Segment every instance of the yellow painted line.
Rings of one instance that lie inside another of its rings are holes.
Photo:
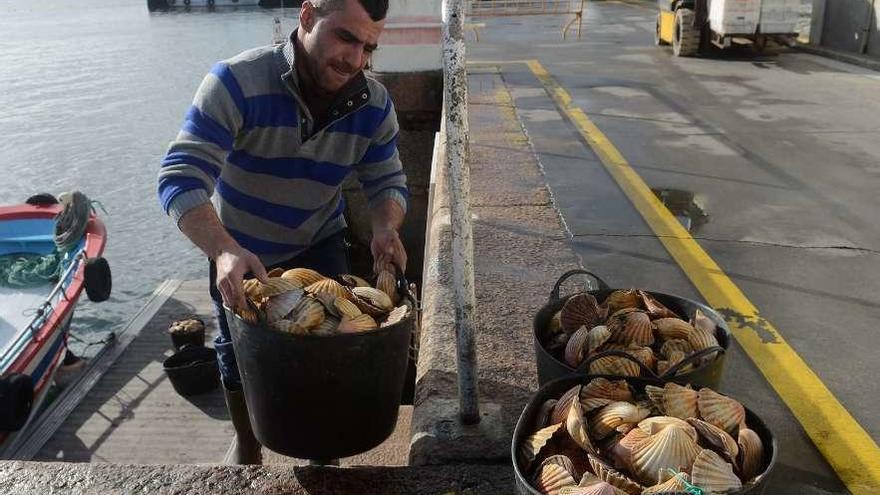
[[[659,200],[611,142],[582,110],[572,105],[570,95],[557,83],[537,60],[530,60],[528,65],[558,106],[574,124],[584,139],[599,157],[606,168],[678,264],[710,305],[725,312],[730,311],[734,316],[728,316],[728,324],[736,339],[796,417],[819,450],[854,495],[880,494],[880,448],[769,321],[761,317],[758,310],[717,264],[690,235]]]

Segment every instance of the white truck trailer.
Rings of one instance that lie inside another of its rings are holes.
[[[721,48],[729,48],[733,40],[751,42],[757,51],[762,51],[770,38],[785,43],[792,43],[797,36],[796,28],[800,18],[801,0],[658,0],[659,12],[657,16],[655,41],[659,45],[672,45],[675,56],[695,56],[712,45]]]

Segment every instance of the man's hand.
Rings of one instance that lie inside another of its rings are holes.
[[[264,283],[269,280],[264,267],[258,257],[244,248],[238,247],[228,251],[222,251],[215,259],[217,271],[216,285],[226,305],[233,309],[242,309],[247,307],[244,294],[242,290],[242,283],[244,276],[248,273],[253,273],[258,280]]]
[[[222,225],[211,203],[207,203],[196,207],[184,214],[178,225],[182,232],[211,259],[214,260],[217,270],[216,285],[226,305],[233,309],[244,308],[246,304],[242,290],[242,281],[245,274],[252,273],[262,282],[267,282],[268,278],[265,269],[257,256],[242,247],[230,236]]]
[[[407,257],[405,249],[401,241],[397,230],[392,228],[386,228],[382,229],[374,229],[371,245],[371,249],[374,261],[374,272],[378,273],[383,270],[388,270],[396,275],[396,271],[389,265],[393,264],[400,268],[401,272],[405,271],[407,262]]]

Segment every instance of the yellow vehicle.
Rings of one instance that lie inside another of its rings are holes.
[[[727,49],[733,43],[750,43],[759,52],[763,50],[769,38],[791,45],[797,36],[796,28],[800,14],[800,0],[658,0],[659,12],[657,16],[655,42],[659,45],[672,45],[674,56],[695,56],[710,46]]]

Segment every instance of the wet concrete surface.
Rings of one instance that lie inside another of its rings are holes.
[[[589,3],[581,42],[559,40],[560,18],[551,16],[487,21],[479,42],[469,45],[469,59],[479,67],[498,67],[512,95],[519,116],[542,165],[552,195],[583,265],[606,276],[612,285],[641,286],[700,299],[696,291],[572,125],[559,111],[523,60],[537,59],[617,148],[651,188],[679,189],[695,193],[709,219],[692,235],[816,373],[874,440],[880,437],[880,423],[876,418],[880,386],[874,378],[877,319],[880,315],[877,269],[880,231],[874,219],[880,175],[880,74],[806,54],[777,49],[759,57],[746,49],[695,59],[675,59],[668,48],[653,46],[654,10],[615,2]],[[771,493],[847,493],[801,427],[744,352],[735,344],[721,388],[758,411],[777,435],[781,449]]]

